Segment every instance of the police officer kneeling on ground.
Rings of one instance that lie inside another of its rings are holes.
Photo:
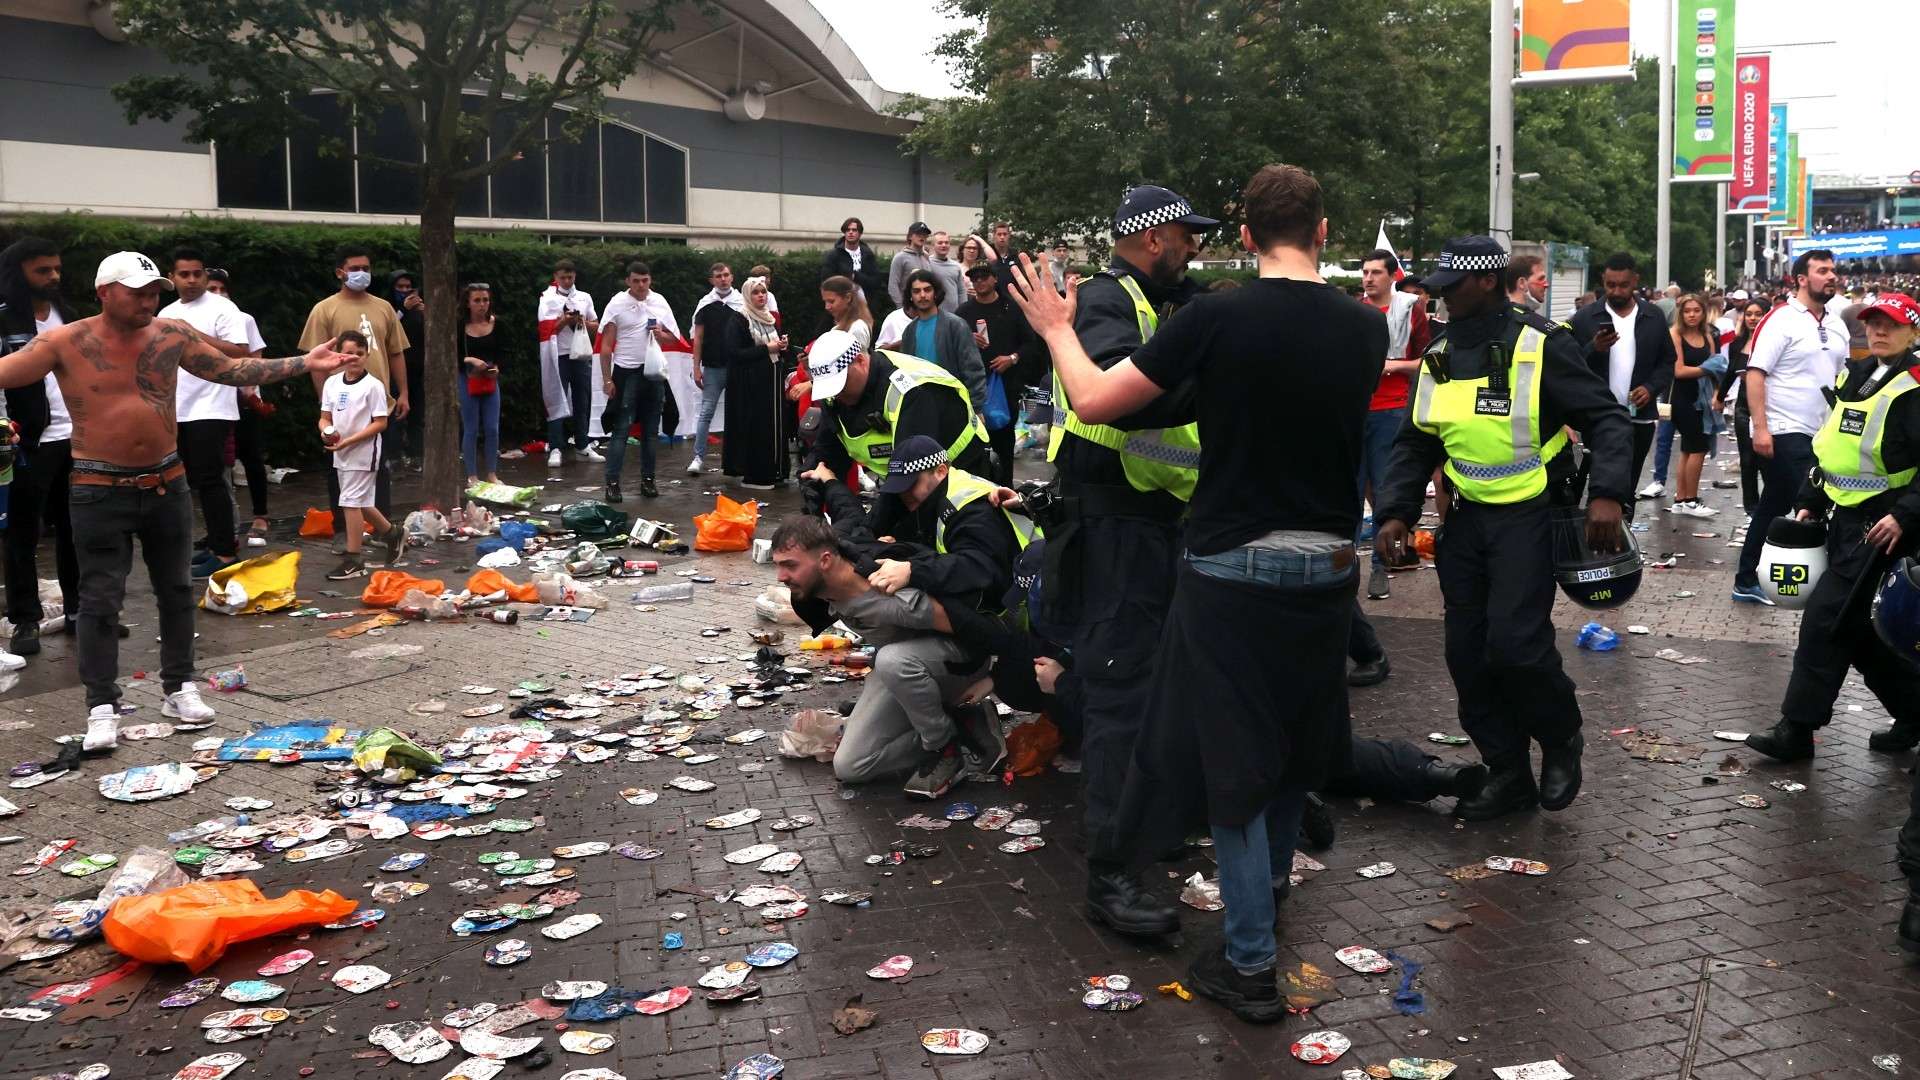
[[[1781,718],[1769,731],[1753,733],[1747,746],[1779,761],[1797,761],[1814,756],[1813,732],[1828,723],[1851,664],[1895,721],[1892,728],[1873,734],[1868,745],[1878,751],[1908,750],[1920,743],[1920,666],[1893,653],[1869,625],[1869,596],[1893,558],[1914,552],[1920,532],[1920,428],[1920,359],[1914,352],[1920,330],[1920,306],[1903,294],[1885,293],[1859,314],[1869,341],[1869,357],[1846,365],[1830,415],[1812,442],[1818,467],[1800,496],[1798,518],[1817,521],[1831,509],[1826,544],[1828,564],[1804,608],[1792,671],[1781,707]],[[1899,838],[1900,862],[1915,890],[1901,924],[1902,944],[1920,951],[1920,821],[1910,820]]]
[[[1486,820],[1538,804],[1554,811],[1569,805],[1580,790],[1582,739],[1574,683],[1563,671],[1550,616],[1555,594],[1549,489],[1576,471],[1564,424],[1581,432],[1590,455],[1592,495],[1586,513],[1588,542],[1596,552],[1618,552],[1625,542],[1621,506],[1631,498],[1632,435],[1628,418],[1604,381],[1588,367],[1577,340],[1561,325],[1511,305],[1499,285],[1509,255],[1489,236],[1450,240],[1425,284],[1444,297],[1452,317],[1447,338],[1426,355],[1406,422],[1395,444],[1383,496],[1376,545],[1389,564],[1406,565],[1414,558],[1408,532],[1419,519],[1428,477],[1441,461],[1455,494],[1435,551],[1445,610],[1446,660],[1456,688],[1460,721],[1492,773],[1479,796],[1459,801],[1454,813],[1465,820]],[[1543,748],[1539,784],[1530,770],[1529,737]]]
[[[815,340],[808,355],[812,399],[822,404],[816,462],[844,477],[856,461],[877,476],[885,476],[894,447],[912,435],[929,435],[955,466],[982,477],[991,473],[988,433],[974,410],[966,386],[939,365],[904,354],[882,350],[869,355],[852,334],[831,329]]]

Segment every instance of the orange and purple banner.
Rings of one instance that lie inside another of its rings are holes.
[[[1545,82],[1550,74],[1586,70],[1599,74],[1631,71],[1629,44],[1630,0],[1521,0],[1520,27],[1520,82],[1525,83],[1531,77]]]
[[[1736,62],[1733,128],[1733,173],[1728,190],[1727,212],[1737,214],[1765,213],[1769,210],[1772,173],[1769,154],[1770,94],[1770,57],[1763,54],[1740,56]]]

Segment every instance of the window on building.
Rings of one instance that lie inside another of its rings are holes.
[[[465,217],[562,221],[685,224],[687,213],[687,150],[635,128],[608,121],[589,127],[577,140],[528,149],[492,176],[468,184],[459,195],[458,212]],[[316,91],[295,106],[316,125],[289,138],[278,154],[216,153],[217,205],[239,209],[278,209],[322,213],[415,214],[419,209],[423,184],[419,174],[378,162],[322,152],[331,138],[362,154],[393,160],[417,160],[422,151],[404,112],[398,106],[376,117],[353,118],[334,93]],[[516,122],[504,114],[495,117],[487,146],[475,150],[476,164],[501,150]],[[570,110],[553,109],[543,121],[547,138],[560,138],[570,118]],[[477,97],[469,96],[467,107],[477,111]]]

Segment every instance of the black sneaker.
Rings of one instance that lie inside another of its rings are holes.
[[[940,798],[949,792],[961,776],[963,763],[958,746],[952,741],[941,750],[929,752],[924,760],[904,786],[903,791],[909,796],[928,800]]]
[[[1318,794],[1308,793],[1302,814],[1300,831],[1312,850],[1327,850],[1333,846],[1336,836],[1336,828],[1328,806]]]
[[[644,477],[641,483],[640,494],[645,498],[658,498],[660,493],[657,488],[653,477]]]
[[[1896,721],[1891,727],[1876,731],[1869,736],[1868,745],[1871,750],[1882,752],[1898,752],[1911,750],[1920,743],[1920,722]],[[13,652],[22,655],[29,655],[20,648],[20,636],[16,631]],[[33,645],[34,651],[38,650],[37,641]]]
[[[997,774],[1007,757],[1006,741],[996,708],[991,702],[983,702],[973,706],[964,706],[957,710],[955,718],[967,765],[971,771],[987,774]]]
[[[620,503],[624,501],[624,497],[618,482],[610,481],[605,484],[604,498],[607,503]]]
[[[9,651],[20,656],[30,656],[38,654],[41,650],[39,624],[33,621],[23,621],[16,626],[11,636]]]
[[[1189,965],[1187,985],[1190,989],[1223,1005],[1241,1020],[1252,1023],[1271,1023],[1285,1015],[1285,1003],[1277,988],[1276,969],[1272,967],[1252,975],[1242,974],[1227,961],[1222,945],[1207,946]]]
[[[404,565],[401,561],[407,542],[407,534],[403,526],[398,522],[392,523],[381,539],[382,544],[388,549],[387,566],[392,567]]]
[[[1782,718],[1768,731],[1751,733],[1745,744],[1749,749],[1782,762],[1793,762],[1815,757],[1815,746],[1811,729],[1795,725]]]
[[[1390,597],[1390,589],[1389,576],[1383,567],[1375,566],[1370,571],[1367,586],[1367,595],[1369,599],[1386,599]]]
[[[1356,662],[1348,669],[1347,682],[1350,687],[1370,687],[1382,682],[1389,676],[1391,669],[1387,654],[1383,651],[1376,659],[1364,662]]]
[[[341,581],[368,576],[368,570],[360,558],[356,555],[347,555],[337,567],[326,574],[327,580]]]

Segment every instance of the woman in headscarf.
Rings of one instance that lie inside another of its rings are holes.
[[[782,361],[789,342],[768,305],[768,283],[764,277],[749,277],[743,288],[741,318],[730,321],[725,350],[729,367],[725,406],[727,435],[722,455],[722,470],[729,476],[741,476],[743,487],[769,491],[781,477],[785,457],[780,414]]]

